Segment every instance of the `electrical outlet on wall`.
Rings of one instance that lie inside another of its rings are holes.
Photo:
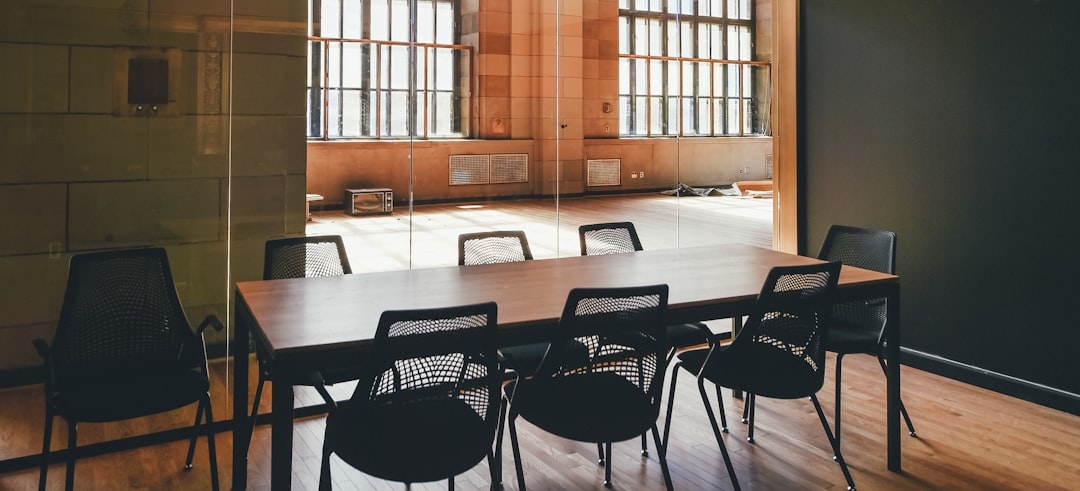
[[[645,179],[645,173],[644,171],[640,171],[638,174],[639,178]]]

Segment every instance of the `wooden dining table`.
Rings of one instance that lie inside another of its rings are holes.
[[[543,340],[557,323],[569,291],[576,287],[606,287],[665,284],[670,288],[667,321],[674,323],[738,317],[749,313],[769,270],[774,267],[818,263],[816,259],[740,244],[720,244],[597,256],[578,256],[488,265],[442,267],[347,275],[335,277],[239,282],[236,286],[236,340],[247,340],[250,334],[262,352],[271,359],[273,372],[271,420],[271,488],[278,491],[291,488],[294,396],[290,375],[318,370],[338,369],[357,363],[373,339],[380,315],[386,310],[440,307],[491,301],[497,302],[500,344],[507,345]],[[898,276],[845,266],[842,270],[835,299],[888,298],[887,359],[898,360],[900,340],[900,282]],[[234,403],[233,490],[247,488],[248,437],[252,424],[248,411],[248,342],[236,342],[235,346]],[[887,459],[889,470],[900,471],[900,363],[889,363],[887,389]]]

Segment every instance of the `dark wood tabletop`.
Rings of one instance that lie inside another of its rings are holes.
[[[274,371],[309,370],[332,365],[361,351],[372,340],[380,316],[384,310],[436,307],[495,301],[498,305],[499,332],[504,345],[543,338],[545,329],[556,325],[568,293],[573,287],[601,287],[666,284],[670,287],[668,322],[682,322],[724,318],[745,314],[750,309],[771,267],[821,262],[815,259],[739,244],[651,250],[600,256],[579,256],[490,265],[458,266],[348,275],[335,277],[242,282],[237,284],[237,336],[250,332],[274,361]],[[899,296],[899,280],[897,276],[844,266],[839,282],[839,296]],[[279,425],[287,425],[291,433],[291,407],[275,398],[274,413],[283,408],[289,414],[275,414],[273,489],[287,489],[291,447],[291,440]],[[234,397],[240,417],[247,400],[246,371],[243,363],[237,363]],[[246,449],[238,448],[234,455],[234,489],[242,489],[246,481]],[[246,343],[237,343],[239,354],[246,354]],[[279,435],[290,442],[278,442]],[[892,448],[890,444],[890,469],[892,465]],[[283,388],[276,383],[275,394]]]

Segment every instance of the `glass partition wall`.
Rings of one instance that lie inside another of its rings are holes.
[[[217,421],[232,418],[230,349],[233,329],[233,285],[262,277],[264,241],[281,236],[342,234],[354,273],[457,265],[457,237],[464,232],[524,230],[536,259],[579,255],[578,225],[601,222],[634,221],[646,250],[734,242],[771,247],[771,199],[731,196],[733,182],[757,181],[759,195],[771,177],[770,103],[768,25],[753,15],[769,2],[748,0],[677,1],[673,0],[470,2],[455,0],[284,0],[237,4],[232,0],[117,3],[15,0],[0,4],[0,122],[4,164],[0,166],[0,209],[6,224],[0,244],[1,331],[0,384],[25,396],[0,399],[0,420],[13,421],[0,436],[0,488],[35,481],[43,415],[40,361],[30,341],[52,338],[62,301],[69,257],[82,252],[157,245],[166,248],[178,291],[192,323],[214,313],[226,323],[225,331],[206,333]],[[193,408],[130,430],[104,423],[80,429],[80,446],[115,440],[119,435],[186,427],[194,417]],[[63,425],[56,425],[51,448],[66,448]],[[218,444],[219,462],[229,462],[228,446]]]

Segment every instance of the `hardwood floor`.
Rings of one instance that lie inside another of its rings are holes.
[[[884,378],[871,356],[849,356],[845,364],[843,451],[859,489],[919,490],[1076,489],[1080,475],[1080,418],[903,366],[904,400],[915,421],[918,438],[903,437],[903,473],[886,470],[884,434]],[[843,489],[844,481],[808,400],[759,400],[755,444],[745,442],[745,426],[738,422],[740,406],[725,390],[725,406],[732,431],[724,437],[744,490]],[[79,460],[76,472],[76,490],[201,490],[210,488],[205,440],[199,440],[194,470],[182,471],[187,442],[181,441]],[[731,489],[692,377],[679,376],[668,460],[676,490]],[[603,469],[596,464],[596,446],[566,441],[537,431],[526,422],[519,422],[527,486],[537,490],[602,490]],[[39,451],[42,416],[40,386],[0,391],[0,414],[4,423],[0,433],[5,458]],[[637,439],[613,446],[614,490],[663,490],[661,470],[650,438],[650,457],[642,459]],[[318,416],[299,420],[295,429],[293,489],[316,490],[324,417]],[[162,416],[115,424],[80,424],[80,444],[159,429],[188,425],[193,417],[193,407]],[[250,453],[249,490],[268,490],[270,427],[260,426],[255,432]],[[372,479],[336,461],[332,469],[336,489],[403,489],[403,485]],[[35,490],[37,469],[0,474],[0,490]],[[455,480],[456,490],[479,490],[488,488],[488,466],[481,464]],[[214,363],[215,414],[220,417],[231,413],[225,396],[226,363]],[[231,478],[230,457],[232,435],[227,432],[216,435],[221,481],[226,489]],[[503,477],[506,490],[517,489],[510,446],[506,440]],[[61,463],[50,467],[49,489],[63,489],[64,467]],[[826,412],[831,414],[833,395],[830,376],[819,395]],[[298,390],[299,404],[315,403],[319,398],[312,391]],[[66,433],[60,424],[54,434],[54,447],[62,449]],[[416,490],[445,489],[445,482],[413,485]],[[333,386],[336,397],[346,398],[351,387]]]
[[[903,399],[916,425],[918,438],[903,437],[903,472],[891,473],[886,469],[884,378],[872,356],[849,356],[845,358],[843,450],[859,490],[916,490],[1079,489],[1080,483],[1080,417],[1060,412],[903,366]],[[710,242],[741,242],[768,247],[771,243],[771,201],[754,199],[678,198],[654,195],[528,201],[501,201],[420,206],[410,216],[401,208],[388,216],[349,217],[338,211],[316,211],[308,232],[344,234],[354,272],[363,272],[410,267],[421,267],[456,264],[456,236],[461,232],[495,228],[526,229],[536,258],[578,255],[577,226],[584,223],[630,219],[636,223],[646,249]],[[725,406],[732,431],[724,437],[742,487],[749,490],[844,489],[844,481],[809,400],[758,400],[754,445],[745,441],[746,427],[738,422],[741,406],[725,390]],[[75,482],[78,490],[209,490],[209,474],[205,439],[199,441],[193,470],[182,471],[187,441],[179,441],[78,460]],[[692,378],[685,373],[679,376],[668,457],[675,490],[730,489],[731,485]],[[603,468],[596,464],[596,446],[561,440],[519,422],[527,486],[535,490],[603,490]],[[39,453],[44,411],[41,386],[0,390],[0,460]],[[614,445],[612,455],[614,490],[663,490],[663,481],[652,440],[650,457],[642,459],[637,439]],[[325,418],[317,416],[299,420],[295,428],[293,490],[315,490]],[[194,417],[194,406],[170,413],[118,423],[80,425],[79,445],[189,425]],[[253,435],[248,473],[249,490],[269,490],[270,428],[260,425]],[[231,367],[222,360],[211,363],[215,417],[230,418]],[[335,489],[403,489],[404,485],[372,479],[334,460]],[[0,490],[31,490],[37,488],[38,472],[35,468],[0,474]],[[224,432],[215,437],[223,490],[231,481],[232,433]],[[456,490],[487,490],[489,483],[486,463],[456,478]],[[509,441],[504,442],[503,479],[507,490],[517,489]],[[831,373],[818,397],[832,421],[833,383]],[[63,489],[64,465],[50,466],[48,490]],[[298,405],[315,404],[321,399],[310,389],[297,389]],[[65,448],[66,426],[57,420],[52,448]],[[445,489],[445,482],[412,485],[417,490]],[[330,388],[341,399],[349,396],[348,383]],[[262,411],[268,411],[271,395],[262,396]]]

